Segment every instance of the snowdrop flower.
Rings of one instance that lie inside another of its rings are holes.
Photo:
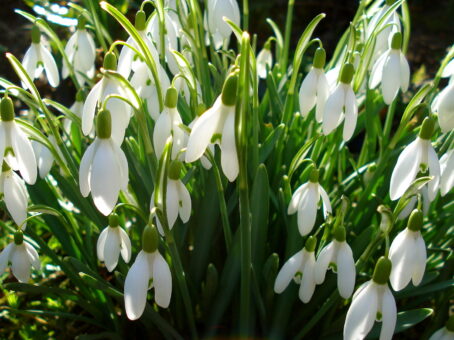
[[[131,257],[131,242],[127,233],[119,226],[119,218],[117,214],[113,213],[109,217],[109,224],[100,234],[97,243],[97,256],[100,261],[104,262],[109,272],[113,271],[117,265],[120,253],[126,263],[128,263]]]
[[[316,283],[315,278],[315,267],[316,263],[315,256],[316,239],[311,235],[306,242],[305,247],[300,251],[287,260],[279,272],[276,278],[274,288],[275,293],[280,294],[288,287],[292,279],[298,284],[300,284],[299,295],[300,300],[304,303],[308,303],[310,300],[315,290]]]
[[[206,170],[210,170],[212,166],[212,165],[208,158],[205,155],[200,158],[200,160],[202,165]],[[192,132],[193,127],[201,116],[198,114],[195,118],[189,125],[188,127]],[[215,153],[215,148],[214,144],[208,144],[207,148],[211,153],[213,156]],[[205,111],[204,109],[204,105],[202,104],[201,106],[203,111]],[[204,112],[200,112],[201,115]],[[187,139],[189,136],[188,134]]]
[[[347,63],[342,68],[340,76],[340,81],[334,91],[329,96],[324,107],[323,120],[323,134],[328,135],[344,121],[343,137],[344,141],[348,141],[353,135],[356,126],[358,115],[358,109],[355,94],[350,84],[352,80],[354,72],[354,68],[352,64]]]
[[[97,122],[97,137],[93,143],[88,147],[83,156],[80,164],[79,179],[80,188],[82,196],[87,197],[91,191],[95,206],[100,212],[106,216],[111,213],[117,202],[120,190],[126,190],[128,183],[128,165],[127,160],[123,152],[117,143],[112,139],[111,132],[111,116],[109,110],[102,110],[98,113]]]
[[[0,273],[4,272],[9,263],[11,263],[12,273],[19,282],[28,282],[30,278],[30,266],[39,271],[40,267],[39,255],[32,245],[25,241],[24,242],[22,230],[17,230],[14,235],[14,242],[10,243],[0,254]]]
[[[27,73],[32,80],[38,78],[42,73],[44,69],[49,83],[52,87],[57,87],[59,84],[59,75],[57,66],[55,61],[48,49],[43,44],[41,40],[41,33],[38,26],[34,25],[31,32],[32,44],[26,52],[23,59],[22,63]],[[26,88],[25,84],[22,85]]]
[[[214,48],[219,49],[224,45],[228,44],[232,30],[230,26],[222,19],[226,17],[238,26],[240,26],[240,12],[237,0],[208,0],[207,9],[207,22],[208,30],[212,36],[215,45]]]
[[[337,227],[334,232],[334,240],[325,247],[323,248],[318,257],[315,268],[315,280],[317,284],[321,284],[324,282],[326,273],[329,267],[333,267],[337,274],[337,284],[340,294],[343,298],[348,299],[352,295],[355,284],[356,273],[355,264],[352,251],[346,240],[346,232],[344,227]]]
[[[258,76],[263,79],[267,79],[267,66],[271,71],[273,60],[273,58],[271,50],[271,43],[270,39],[268,39],[264,46],[264,47],[259,53],[256,60]]]
[[[172,278],[169,266],[158,250],[159,237],[155,227],[146,226],[143,232],[142,239],[142,249],[139,253],[134,263],[129,270],[125,280],[124,292],[125,306],[127,317],[131,320],[136,320],[142,315],[145,308],[147,297],[147,291],[154,287],[154,298],[157,305],[163,308],[169,307],[172,290]]]
[[[450,78],[450,83],[452,83],[454,79],[454,59],[452,59],[444,68],[441,76],[444,78]]]
[[[400,232],[392,242],[389,252],[389,257],[392,263],[392,269],[390,279],[391,285],[396,292],[405,288],[411,280],[414,286],[419,285],[424,275],[427,257],[425,243],[420,231],[423,225],[423,215],[422,211],[415,209],[410,216],[408,223],[407,228]]]
[[[308,235],[312,230],[315,224],[319,200],[322,199],[323,211],[324,217],[326,220],[327,215],[332,213],[330,201],[328,195],[322,186],[318,183],[319,174],[318,170],[313,169],[309,177],[309,181],[300,186],[294,193],[291,199],[288,209],[288,214],[290,215],[296,212],[298,213],[298,225],[299,231],[302,236]]]
[[[109,78],[104,76],[91,90],[87,97],[83,108],[82,119],[82,132],[86,135],[90,134],[93,129],[93,125],[95,113],[97,106],[105,100],[109,95],[116,94],[127,98],[128,97],[119,80]],[[106,104],[106,109],[111,113],[112,119],[112,127],[111,125],[112,138],[117,145],[121,145],[124,138],[126,128],[128,126],[131,114],[131,109],[129,105],[120,99],[112,98]],[[109,51],[105,56],[103,68],[112,70],[116,68],[117,63],[115,54]]]
[[[442,175],[441,176],[440,187],[441,195],[444,196],[453,188],[454,184],[454,149],[449,150],[440,160],[441,170]]]
[[[169,229],[172,229],[179,215],[183,223],[187,223],[190,217],[192,206],[190,194],[180,178],[181,174],[182,164],[179,160],[175,160],[170,163],[166,191],[166,216]],[[157,227],[160,234],[164,236],[164,231],[158,217],[157,219]],[[150,210],[152,210],[155,205],[155,195],[153,193],[150,205]]]
[[[436,331],[429,339],[430,340],[454,340],[454,315],[451,315],[446,324],[445,327],[442,328]]]
[[[454,130],[454,82],[452,82],[438,94],[434,100],[432,104],[432,111],[438,113],[438,121],[443,134]]]
[[[410,71],[408,62],[401,50],[402,44],[402,34],[399,32],[395,32],[393,36],[390,48],[383,54],[380,57],[375,63],[372,70],[369,83],[369,88],[374,88],[381,82],[381,90],[384,101],[389,106],[397,96],[399,89],[403,92],[407,92],[410,79]]]
[[[410,186],[416,177],[421,167],[425,173],[428,166],[430,176],[434,177],[428,184],[428,192],[429,200],[434,200],[440,181],[440,165],[437,155],[430,142],[433,133],[435,121],[431,118],[426,118],[423,123],[419,135],[416,140],[407,146],[399,156],[391,177],[390,190],[390,194],[391,200],[395,200],[401,197]]]
[[[77,117],[82,118],[83,109],[84,105],[84,95],[82,90],[79,90],[76,95],[76,97],[75,101],[71,106],[69,109],[72,113],[74,113]],[[69,118],[65,117],[63,121],[63,127],[64,131],[68,134],[70,134],[73,121]]]
[[[361,340],[365,338],[372,328],[375,321],[382,322],[382,325],[379,340],[390,340],[394,332],[397,316],[397,310],[395,300],[387,283],[391,270],[392,265],[390,260],[382,256],[378,261],[375,268],[372,280],[371,280],[360,286],[353,296],[352,302],[346,316],[343,335],[345,340]]]
[[[2,169],[0,176],[0,191],[3,195],[3,199],[7,209],[15,223],[19,226],[21,226],[23,230],[26,228],[27,209],[28,203],[28,193],[24,181],[14,172],[11,169],[6,162],[3,162]]]
[[[1,101],[0,142],[0,163],[3,164],[3,159],[5,159],[9,166],[14,170],[20,171],[22,178],[29,184],[33,184],[36,182],[37,174],[37,165],[33,149],[31,143],[25,134],[16,123],[15,120],[14,108],[12,100],[6,95]]]
[[[85,18],[81,14],[78,19],[77,29],[68,41],[65,48],[65,52],[68,57],[69,61],[73,67],[78,84],[82,86],[86,83],[86,78],[92,79],[95,74],[96,47],[92,36],[85,28]],[[62,77],[66,79],[69,75],[69,67],[64,59],[62,71]]]
[[[239,165],[236,146],[235,135],[235,110],[238,75],[236,72],[229,76],[225,82],[222,93],[217,99],[213,107],[204,113],[193,126],[188,142],[185,161],[189,163],[193,162],[202,157],[206,149],[210,143],[220,143],[221,153],[221,165],[224,173],[230,182],[234,181],[238,175],[239,171]]]
[[[325,64],[326,56],[326,51],[322,48],[318,48],[315,53],[313,66],[302,82],[299,93],[299,100],[301,115],[305,118],[316,104],[316,118],[318,122],[322,122],[325,103],[329,95],[329,87],[327,78],[323,69]]]
[[[164,149],[167,139],[171,134],[173,138],[171,159],[176,159],[181,150],[185,145],[185,132],[182,128],[183,123],[177,108],[178,94],[177,90],[173,87],[170,87],[167,91],[165,100],[164,109],[157,120],[156,123],[153,134],[153,141],[157,158],[160,158]]]

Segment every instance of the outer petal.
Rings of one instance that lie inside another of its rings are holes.
[[[19,226],[24,222],[27,217],[27,205],[28,201],[27,192],[24,184],[22,180],[13,171],[8,175],[7,175],[4,181],[4,200],[7,208],[16,224]],[[22,227],[25,228],[25,225]]]
[[[329,96],[329,85],[328,80],[323,70],[320,70],[319,74],[317,90],[316,117],[317,122],[321,123],[323,120],[323,115],[325,106],[327,99]]]
[[[153,133],[153,142],[156,154],[157,159],[160,159],[165,146],[167,140],[171,134],[171,124],[172,124],[169,113],[166,111],[169,109],[164,109],[164,111],[160,114],[158,119],[157,119],[155,127]]]
[[[120,241],[121,243],[120,237],[117,231],[109,227],[107,233],[106,238],[104,244],[104,261],[107,268],[109,272],[112,272],[118,264],[118,260],[120,253]]]
[[[391,177],[390,190],[390,194],[391,200],[395,200],[401,197],[405,192],[416,177],[420,167],[421,157],[422,157],[421,152],[422,152],[419,137],[416,140],[406,147],[400,155],[397,161],[396,165],[394,169]]]
[[[330,263],[333,262],[333,258],[335,247],[335,246],[334,242],[330,242],[327,246],[323,248],[319,254],[316,262],[315,271],[315,280],[317,284],[321,284],[324,282],[325,278],[326,272]]]
[[[10,255],[12,266],[12,271],[14,276],[21,282],[28,282],[30,278],[30,263],[26,249],[24,244],[19,246],[15,246]]]
[[[88,147],[85,152],[80,163],[79,178],[79,183],[82,196],[87,197],[91,191],[90,182],[91,175],[91,171],[93,160],[99,141],[98,139]]]
[[[446,165],[441,178],[440,188],[441,190],[441,195],[445,195],[451,190],[454,185],[454,150],[451,150],[448,154],[446,162]]]
[[[121,241],[121,254],[125,262],[127,263],[130,261],[131,255],[131,242],[129,237],[125,230],[121,228],[119,228],[119,234]]]
[[[155,300],[158,305],[163,308],[168,308],[171,298],[172,288],[172,278],[169,266],[165,260],[157,250],[154,254],[153,273],[153,284],[155,292]]]
[[[314,106],[316,102],[317,96],[318,74],[313,67],[306,76],[303,81],[300,88],[299,95],[300,112],[303,117],[306,117],[309,112]]]
[[[345,101],[346,96],[344,87],[342,85],[344,84],[339,84],[331,95],[327,99],[324,111],[323,118],[323,132],[326,136],[329,134],[340,125],[344,117],[343,113],[343,109]]]
[[[59,74],[57,66],[55,61],[48,49],[41,45],[40,44],[40,52],[43,64],[44,64],[44,69],[50,85],[53,87],[57,87],[59,84]]]
[[[37,68],[38,58],[36,51],[36,47],[33,43],[26,52],[23,59],[22,63],[27,73],[32,80],[32,82],[35,77],[35,69]]]
[[[454,83],[452,83],[441,91],[439,95],[434,99],[432,106],[434,111],[438,112],[438,121],[443,133],[446,133],[454,129]]]
[[[308,188],[307,193],[304,198],[300,201],[300,205],[298,209],[298,223],[299,231],[302,236],[309,234],[312,230],[314,226],[316,218],[317,212],[317,207],[319,199],[319,195],[317,186],[312,186],[310,183]]]
[[[175,180],[168,179],[167,185],[166,200],[167,217],[169,226],[169,228],[172,228],[178,216],[179,208],[179,201],[180,201],[177,184],[179,182]]]
[[[340,295],[344,298],[347,299],[352,295],[355,284],[356,272],[355,264],[352,251],[350,247],[346,242],[342,242],[338,248],[337,261],[337,271],[338,273],[337,282]]]
[[[93,87],[88,95],[84,104],[82,115],[82,130],[84,135],[88,135],[93,129],[93,122],[97,104],[100,98],[103,86],[104,78]]]
[[[14,243],[11,243],[7,245],[0,254],[0,274],[4,272],[10,260],[10,255],[15,245]]]
[[[445,67],[443,70],[442,75],[442,77],[451,77],[454,73],[454,59],[452,59]]]
[[[428,190],[429,200],[432,201],[434,200],[436,195],[439,188],[441,172],[440,166],[439,162],[438,157],[433,147],[429,144],[428,147],[428,156],[429,174],[434,177],[428,184]]]
[[[124,293],[126,314],[130,320],[136,320],[141,316],[145,308],[147,297],[148,284],[151,276],[149,271],[149,267],[147,259],[147,254],[142,250],[138,255],[135,262],[131,267],[127,275],[125,280]]]
[[[364,339],[374,325],[378,304],[377,292],[375,284],[371,281],[369,281],[359,294],[353,300],[347,313],[343,334],[345,340],[357,340]]]
[[[388,56],[388,53],[384,53],[378,58],[373,67],[371,73],[369,80],[369,88],[373,89],[374,88],[382,81],[383,73],[383,67]]]
[[[77,55],[77,59],[80,69],[86,72],[88,72],[94,64],[96,56],[96,49],[94,41],[92,35],[85,30],[79,31],[79,50]]]
[[[297,190],[293,193],[288,209],[287,213],[290,215],[295,213],[297,210],[302,196],[307,189],[309,183],[304,183],[304,184],[297,188]]]
[[[421,283],[425,270],[427,258],[426,248],[424,240],[419,232],[419,236],[416,240],[414,246],[415,247],[414,252],[415,257],[413,263],[413,268],[412,279],[413,285],[417,286]]]
[[[178,180],[177,185],[179,200],[179,213],[180,217],[183,222],[184,223],[188,222],[189,218],[190,218],[192,206],[191,205],[191,198],[189,193],[187,189],[184,184],[180,181],[179,182]]]
[[[394,332],[397,318],[397,310],[395,300],[389,288],[386,285],[383,297],[382,306],[382,325],[379,340],[391,340]]]
[[[308,303],[310,300],[315,290],[316,283],[315,280],[315,265],[316,261],[314,252],[306,252],[306,261],[304,265],[302,278],[301,285],[299,291],[299,297],[303,303]]]
[[[391,284],[394,290],[398,291],[406,287],[411,280],[414,260],[414,250],[415,244],[414,240],[409,233],[408,229],[403,230],[405,231],[400,232],[392,242],[389,252],[389,257],[392,263],[392,269],[390,279]]]
[[[384,100],[386,104],[390,105],[396,96],[398,92],[401,83],[400,78],[400,52],[392,50],[389,54],[384,64],[383,69],[382,85],[381,88]]]
[[[345,111],[345,117],[343,133],[343,137],[344,141],[348,141],[353,136],[356,126],[358,115],[358,109],[356,101],[356,97],[350,85],[346,90]]]
[[[274,291],[278,294],[282,293],[286,289],[290,282],[298,271],[302,265],[303,259],[303,252],[299,251],[286,261],[284,265],[279,272],[276,278],[274,286]]]
[[[128,186],[129,180],[129,175],[128,164],[127,159],[123,151],[117,144],[112,141],[111,140],[111,145],[116,157],[117,162],[120,173],[120,189],[126,191]]]
[[[404,55],[400,52],[400,87],[402,91],[402,92],[406,92],[408,90],[410,79],[410,68],[407,60]]]
[[[98,238],[97,245],[97,256],[99,260],[103,262],[105,257],[104,254],[105,244],[108,233],[109,227],[105,227],[107,228],[103,229]]]
[[[37,167],[36,160],[33,149],[30,142],[26,136],[19,128],[13,120],[11,127],[11,141],[13,150],[14,150],[20,172],[22,176],[27,183],[32,185],[36,182],[37,174]]]
[[[24,242],[25,248],[30,262],[33,267],[37,270],[39,270],[41,266],[41,264],[39,260],[39,256],[35,248],[30,244],[26,242]]]
[[[0,164],[3,164],[4,153],[5,149],[5,130],[4,126],[0,120]]]
[[[221,161],[222,169],[224,173],[231,183],[234,181],[238,175],[239,171],[239,166],[235,138],[235,113],[233,108],[228,114],[225,121],[223,130],[222,134],[221,147]]]
[[[332,213],[332,209],[329,197],[325,190],[324,189],[320,184],[319,186],[319,192],[322,199],[323,204],[323,208],[324,218],[326,219],[328,215]]]

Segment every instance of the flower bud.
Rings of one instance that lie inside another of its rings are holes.
[[[107,110],[100,110],[97,116],[96,133],[98,138],[103,139],[107,139],[111,137],[111,125],[112,127],[111,115],[109,111]]]
[[[181,172],[182,166],[182,162],[181,162],[177,160],[173,160],[170,164],[169,167],[169,171],[168,175],[170,179],[175,180],[179,180]]]
[[[227,106],[234,106],[236,102],[237,93],[238,81],[238,74],[239,73],[235,72],[229,75],[224,84],[222,92],[222,103]]]
[[[158,233],[156,227],[152,224],[153,225],[148,225],[144,228],[142,236],[142,250],[148,253],[152,253],[156,251],[158,247],[159,242],[159,238]]]
[[[325,65],[326,59],[326,54],[325,50],[321,47],[318,47],[316,51],[314,56],[313,67],[319,69],[323,69]]]
[[[314,252],[316,247],[317,240],[316,237],[312,236],[310,236],[307,240],[305,246],[306,251],[310,252]]]
[[[388,233],[388,232],[393,225],[394,221],[392,212],[387,206],[381,205],[377,208],[377,210],[381,215],[380,230],[384,233]]]
[[[14,110],[14,106],[12,100],[6,94],[3,99],[2,98],[0,106],[1,116],[1,120],[6,122],[14,120],[15,115]]]
[[[432,137],[434,131],[435,125],[435,121],[434,119],[430,117],[426,117],[423,122],[422,125],[421,129],[419,133],[419,137],[422,139],[426,140],[430,140]]]
[[[391,48],[395,50],[401,50],[402,44],[402,36],[401,32],[395,32],[392,38],[391,44]]]
[[[113,213],[109,215],[108,219],[109,223],[109,226],[114,228],[119,226],[119,216],[115,213]]]
[[[423,221],[424,217],[422,211],[417,209],[415,209],[411,214],[408,221],[407,228],[412,231],[420,231],[423,225]]]
[[[340,82],[344,83],[345,84],[350,84],[353,78],[354,72],[354,67],[351,63],[347,63],[343,65],[341,72],[340,78]]]
[[[318,183],[319,179],[319,170],[315,168],[313,168],[310,173],[309,177],[309,181],[313,183]]]
[[[175,87],[169,87],[166,93],[165,102],[165,106],[168,108],[174,108],[177,106],[178,98],[178,93]]]
[[[107,52],[104,58],[103,68],[107,70],[115,70],[117,66],[117,59],[116,55],[112,52]]]
[[[77,26],[77,30],[83,30],[85,29],[86,21],[85,17],[81,14],[80,16],[79,14]]]
[[[346,231],[345,227],[341,226],[339,226],[335,228],[333,233],[334,237],[335,240],[339,242],[345,242],[346,238]]]
[[[14,243],[17,245],[21,245],[23,242],[23,232],[21,230],[17,230],[14,234]]]
[[[144,31],[146,27],[146,15],[144,11],[140,10],[136,13],[135,22],[135,28],[139,31]]]
[[[32,43],[39,44],[41,39],[41,33],[39,28],[38,25],[34,24],[31,31],[31,37]]]
[[[380,257],[376,264],[373,275],[373,281],[378,284],[385,284],[388,282],[390,275],[392,267],[392,264],[390,260],[386,257],[382,256],[383,257]]]

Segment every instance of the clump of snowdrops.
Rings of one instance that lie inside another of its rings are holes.
[[[440,339],[454,339],[454,319],[448,315],[453,294],[453,261],[454,111],[454,47],[450,49],[433,78],[416,88],[411,85],[411,68],[405,56],[410,44],[410,14],[405,0],[360,1],[357,13],[330,56],[315,34],[326,14],[316,16],[301,34],[295,50],[290,49],[294,0],[289,1],[285,34],[268,18],[272,34],[261,47],[249,22],[248,0],[243,1],[241,11],[236,0],[208,0],[204,6],[196,0],[146,0],[126,18],[123,12],[107,2],[85,1],[86,8],[70,2],[68,14],[52,15],[53,7],[33,6],[42,17],[16,11],[31,22],[30,47],[22,57],[5,54],[20,80],[18,84],[2,78],[0,149],[2,206],[10,219],[1,223],[4,248],[0,255],[0,270],[7,299],[1,313],[9,322],[23,325],[25,316],[32,318],[34,327],[20,330],[29,336],[48,331],[57,336],[76,326],[74,334],[94,338],[150,337],[176,339],[224,335],[258,336],[274,339],[301,338],[390,339],[397,333]],[[74,103],[62,103],[58,89],[47,99],[39,93],[35,80],[54,88],[70,86]],[[121,41],[111,36],[106,23],[122,27]],[[56,25],[69,26],[64,34],[55,34]]]

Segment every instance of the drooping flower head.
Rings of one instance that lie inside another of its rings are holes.
[[[451,132],[454,128],[454,82],[451,82],[436,96],[432,104],[432,111],[438,113],[438,121],[441,129],[443,133]]]
[[[237,0],[208,0],[206,13],[208,30],[212,37],[215,46],[212,46],[216,49],[220,49],[223,45],[228,44],[233,29],[222,19],[226,17],[238,26],[240,26],[240,12]]]
[[[26,224],[28,200],[28,193],[23,179],[13,172],[6,162],[3,162],[0,177],[0,194],[3,194],[3,199],[7,209],[15,223],[19,226],[22,226],[23,231],[26,227]]]
[[[444,196],[454,187],[454,149],[451,149],[445,154],[441,157],[440,162],[441,173],[440,188],[441,195]]]

